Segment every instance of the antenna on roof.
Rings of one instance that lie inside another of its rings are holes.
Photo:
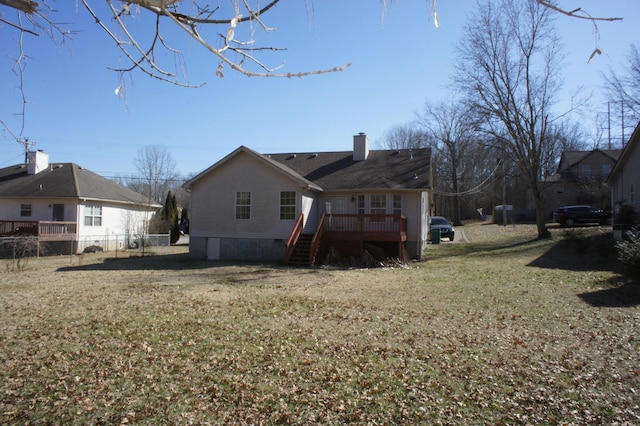
[[[36,145],[36,143],[34,142],[30,142],[28,137],[24,138],[16,138],[17,142],[24,146],[25,154],[25,158],[24,163],[27,164],[28,160],[28,154],[31,147]]]

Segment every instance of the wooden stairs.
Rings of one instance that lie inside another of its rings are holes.
[[[314,234],[308,234],[302,233],[298,238],[294,246],[287,264],[294,266],[313,266],[315,258],[311,253]]]

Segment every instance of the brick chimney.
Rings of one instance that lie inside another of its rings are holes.
[[[49,155],[44,152],[40,150],[35,151],[30,151],[28,154],[27,171],[29,175],[33,175],[45,170],[49,167]]]
[[[362,161],[366,160],[369,154],[369,140],[365,133],[360,132],[359,134],[353,136],[353,161]]]

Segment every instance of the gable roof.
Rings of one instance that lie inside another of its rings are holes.
[[[197,181],[203,177],[221,166],[240,154],[245,153],[260,161],[264,162],[265,165],[272,168],[278,172],[286,175],[308,187],[319,191],[323,190],[311,181],[302,176],[296,171],[291,169],[285,165],[278,162],[274,161],[267,156],[264,156],[251,149],[244,146],[241,146],[229,154],[182,185],[183,188],[189,188]]]
[[[148,199],[143,195],[94,173],[74,163],[52,163],[47,169],[35,174],[28,174],[26,164],[20,164],[0,169],[0,198],[69,198],[107,201],[119,203],[142,205],[148,205]],[[160,207],[154,203],[149,207]]]
[[[632,134],[628,142],[622,151],[617,162],[613,168],[608,178],[607,177],[607,182],[612,181],[619,172],[623,169],[631,155],[633,151],[640,143],[640,121],[632,133]]]
[[[431,150],[427,148],[412,150],[370,150],[367,159],[362,161],[354,161],[352,151],[330,152],[322,152],[261,154],[242,146],[183,185],[186,188],[242,151],[250,153],[275,168],[306,184],[310,188],[323,191],[382,189],[430,189]]]
[[[587,151],[563,151],[561,155],[561,159],[558,165],[558,172],[561,172],[570,168],[586,159],[587,157],[592,155],[597,152],[601,153],[610,158],[614,163],[618,160],[622,152],[622,149],[605,150],[597,149]]]

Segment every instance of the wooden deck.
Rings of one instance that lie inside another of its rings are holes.
[[[409,260],[406,252],[407,230],[407,221],[406,216],[400,214],[390,215],[342,214],[323,214],[316,230],[313,234],[303,234],[303,215],[301,214],[298,219],[287,242],[285,264],[307,265],[314,266],[317,254],[325,255],[328,247],[338,248],[342,252],[358,253],[364,250],[365,244],[378,243],[397,245],[395,251],[398,257],[405,261]]]
[[[38,237],[40,241],[71,241],[77,239],[77,226],[76,222],[51,221],[0,221],[0,236],[17,236],[21,235],[28,236],[34,236]]]
[[[389,241],[406,242],[407,238],[406,229],[406,217],[400,214],[390,215],[338,214],[325,215],[323,234],[323,238],[328,240],[375,241]]]

